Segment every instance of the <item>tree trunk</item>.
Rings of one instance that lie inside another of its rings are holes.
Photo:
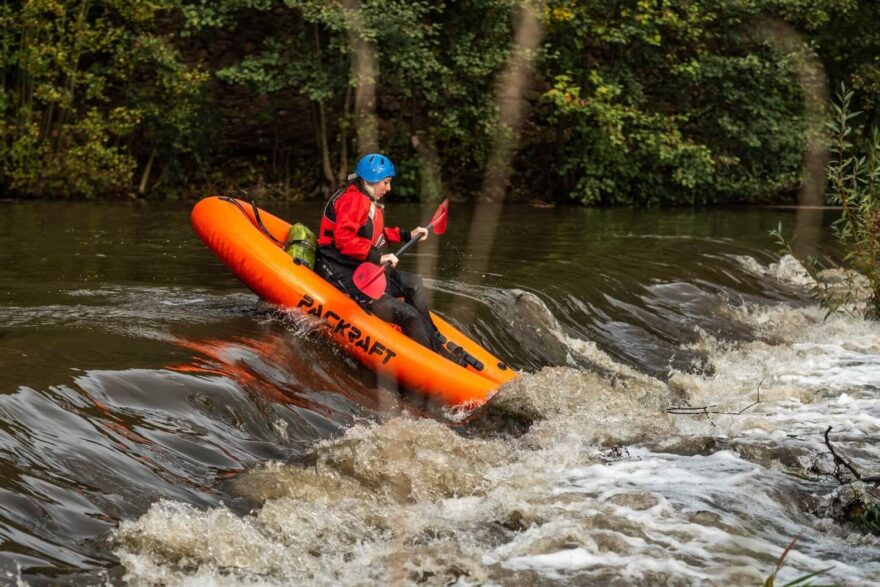
[[[327,127],[326,114],[324,102],[316,101],[318,126],[318,140],[321,153],[322,170],[324,179],[328,185],[332,187],[334,183],[334,174],[331,163],[329,143],[327,135]],[[315,23],[313,26],[313,32],[316,56],[319,64],[321,62],[322,52],[318,27]]]
[[[348,135],[347,131],[350,112],[349,105],[351,101],[351,86],[349,85],[346,90],[343,106],[343,116],[340,131],[340,162],[337,181],[337,184],[342,184],[346,179],[349,171],[348,156]]]
[[[324,177],[328,184],[332,185],[334,182],[334,175],[331,163],[327,133],[326,115],[324,103],[318,101],[317,106],[318,110],[319,128],[321,155],[323,173]]]
[[[376,80],[378,73],[378,64],[374,49],[366,40],[362,32],[366,26],[359,5],[359,0],[343,0],[344,8],[352,13],[351,23],[347,31],[352,54],[352,76],[355,81],[356,88],[355,101],[355,122],[358,141],[358,150],[361,155],[378,151],[378,130],[376,120]]]
[[[76,87],[76,80],[78,72],[78,65],[82,48],[82,44],[80,40],[82,31],[85,24],[89,8],[89,2],[86,0],[82,3],[76,22],[74,33],[74,45],[71,60],[71,70],[66,77],[65,84],[69,99],[68,108],[62,107],[60,109],[57,126],[57,133],[55,133],[56,144],[56,148],[61,145],[61,140],[68,113],[75,110],[74,102]]]

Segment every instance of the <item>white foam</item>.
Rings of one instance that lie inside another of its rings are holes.
[[[530,430],[519,438],[474,439],[457,435],[438,422],[400,418],[381,424],[355,426],[342,438],[320,444],[312,468],[275,465],[250,475],[254,490],[242,492],[264,503],[249,516],[237,517],[223,507],[202,512],[184,505],[156,505],[143,518],[122,524],[116,536],[118,554],[133,582],[172,584],[384,584],[388,583],[505,584],[513,574],[529,572],[547,580],[599,584],[613,580],[654,584],[761,584],[793,537],[800,536],[777,579],[778,584],[832,566],[818,581],[880,586],[880,541],[818,517],[834,485],[821,479],[804,479],[786,472],[802,463],[799,475],[808,475],[806,463],[825,452],[823,432],[831,425],[835,445],[866,473],[880,461],[880,386],[880,326],[845,314],[825,318],[821,308],[731,307],[729,315],[755,329],[759,340],[729,343],[705,334],[691,350],[706,354],[712,373],[673,373],[668,385],[617,363],[591,343],[555,333],[570,349],[609,371],[609,376],[562,367],[523,375],[505,388],[499,399],[537,418]],[[704,414],[668,415],[666,408],[680,402],[706,407]],[[679,455],[656,447],[682,445]],[[608,446],[627,448],[609,457]]]
[[[776,491],[782,475],[748,462],[727,450],[704,456],[685,457],[634,450],[631,460],[570,470],[553,488],[555,495],[566,498],[566,514],[530,528],[484,556],[484,562],[516,570],[528,570],[555,575],[595,569],[597,579],[603,575],[621,576],[634,581],[651,581],[663,577],[699,581],[739,575],[748,567],[756,579],[765,574],[786,543],[800,532],[799,512],[780,503]],[[834,543],[834,538],[813,537],[812,555],[793,553],[787,561],[802,574],[835,565],[831,575],[841,580],[865,580],[864,570],[829,558],[825,553]],[[562,538],[568,548],[540,552]],[[880,573],[880,563],[868,563],[871,574]],[[609,551],[607,544],[615,545],[617,551]]]
[[[740,256],[736,255],[732,256],[743,268],[750,272],[760,276],[771,276],[781,281],[804,287],[811,287],[817,284],[809,274],[800,261],[790,254],[785,254],[778,262],[765,265],[750,256]]]

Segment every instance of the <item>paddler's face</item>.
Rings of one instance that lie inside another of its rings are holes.
[[[374,193],[374,197],[378,200],[382,198],[386,194],[391,191],[391,186],[392,178],[390,177],[375,183]]]

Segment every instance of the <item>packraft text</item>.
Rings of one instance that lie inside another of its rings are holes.
[[[326,322],[333,334],[345,338],[356,347],[362,350],[369,355],[376,355],[382,357],[382,365],[386,364],[398,354],[377,340],[372,340],[369,335],[364,336],[360,330],[331,309],[325,309],[321,303],[316,304],[315,300],[305,294],[298,304],[296,308],[305,310],[308,315],[316,316]]]

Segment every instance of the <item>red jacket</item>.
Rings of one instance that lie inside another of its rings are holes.
[[[410,233],[399,228],[384,226],[383,206],[362,190],[355,181],[333,195],[325,207],[321,222],[317,243],[322,253],[332,257],[339,261],[357,264],[366,261],[378,264],[381,256],[379,249],[386,241],[392,244],[410,240]]]

